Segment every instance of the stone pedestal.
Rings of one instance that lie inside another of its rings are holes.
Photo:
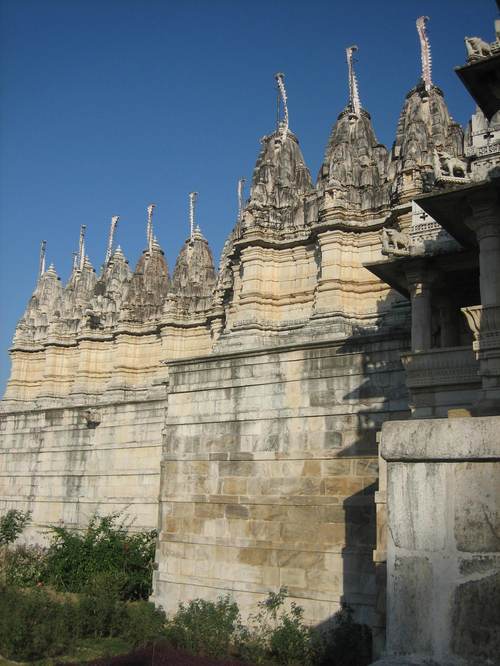
[[[402,666],[406,664],[431,664],[437,666],[484,666],[498,663],[500,644],[498,629],[498,609],[500,605],[500,483],[500,417],[425,420],[387,423],[383,425],[381,452],[387,463],[387,496],[388,516],[387,545],[387,642],[385,658],[375,663],[379,666]]]

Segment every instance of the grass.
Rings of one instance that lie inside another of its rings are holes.
[[[23,662],[11,661],[0,657],[0,666],[18,666],[21,664],[28,666],[55,666],[56,664],[73,663],[85,663],[100,658],[114,656],[129,653],[132,649],[131,644],[118,637],[109,637],[111,638],[81,639],[76,642],[75,649],[70,653],[49,659],[45,659],[27,662]]]

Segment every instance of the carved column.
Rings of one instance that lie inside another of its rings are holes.
[[[479,245],[480,279],[481,304],[485,306],[494,305],[500,305],[500,208],[495,198],[482,195],[481,197],[472,195],[469,199],[473,214],[466,221],[467,225],[475,232]]]
[[[407,278],[410,292],[412,313],[411,338],[412,350],[414,352],[427,350],[431,348],[432,323],[431,322],[431,287],[433,279],[432,275],[425,267],[424,262],[413,267],[407,273]]]
[[[500,209],[497,193],[487,195],[472,195],[468,198],[473,213],[465,222],[475,232],[479,246],[480,282],[481,304],[476,306],[462,308],[474,336],[473,348],[479,361],[479,372],[482,382],[482,390],[478,401],[474,407],[474,414],[483,416],[500,414]]]
[[[449,300],[445,298],[440,299],[438,306],[441,332],[440,339],[441,347],[446,348],[459,346],[459,327],[457,319],[459,314],[458,307],[451,296]]]

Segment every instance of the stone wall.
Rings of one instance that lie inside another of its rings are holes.
[[[121,511],[132,520],[132,529],[152,529],[156,527],[160,468],[161,434],[165,418],[166,396],[162,399],[123,400],[117,403],[102,402],[95,406],[80,406],[11,412],[2,415],[0,445],[0,515],[10,508],[32,510],[32,522],[25,535],[27,539],[39,542],[43,540],[43,525],[63,523],[70,526],[84,526],[93,513],[107,514],[114,511]]]
[[[247,614],[272,589],[287,586],[291,595],[305,608],[307,620],[318,624],[337,611],[340,600],[345,597],[365,620],[371,621],[374,596],[374,571],[371,553],[375,544],[374,495],[377,478],[376,432],[385,419],[406,417],[407,401],[399,355],[407,342],[394,336],[392,340],[376,337],[351,342],[293,346],[242,353],[222,354],[169,363],[169,401],[163,449],[159,526],[160,532],[154,600],[168,611],[176,610],[178,603],[195,597],[214,598],[229,591]]]
[[[387,657],[379,665],[427,663],[481,665],[498,663],[500,644],[498,628],[498,610],[500,606],[500,485],[499,481],[500,445],[500,417],[423,420],[384,424],[382,432],[382,454],[387,462],[387,505],[388,509],[387,552]]]

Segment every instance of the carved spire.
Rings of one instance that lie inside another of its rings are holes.
[[[281,140],[284,144],[285,139],[286,140],[289,128],[289,117],[287,103],[287,96],[284,84],[284,73],[279,72],[274,75],[277,82],[278,92],[278,116],[277,120],[278,122],[277,131],[281,131]],[[283,119],[280,121],[280,98],[283,109]]]
[[[241,221],[243,210],[243,191],[244,185],[246,181],[245,178],[241,177],[238,181],[237,193],[238,195],[238,221]]]
[[[78,261],[77,265],[79,270],[82,271],[85,259],[85,241],[86,225],[81,225],[80,230],[79,244],[78,257]]]
[[[354,54],[359,48],[355,45],[346,48],[346,53],[348,66],[349,88],[349,103],[353,110],[356,116],[360,116],[361,106],[357,79],[354,68]]]
[[[426,30],[426,24],[430,18],[426,16],[422,16],[417,19],[416,24],[418,34],[421,48],[422,78],[426,91],[430,90],[432,86],[432,78],[431,74],[432,64],[430,45]]]
[[[152,202],[147,208],[147,240],[148,250],[151,255],[152,250],[153,238],[153,212],[156,205]]]
[[[193,240],[194,231],[195,211],[195,205],[198,194],[199,193],[194,191],[189,193],[189,210],[190,232],[190,239]]]
[[[108,263],[112,255],[112,251],[115,231],[119,220],[119,216],[113,216],[111,219],[110,231],[109,232],[108,242],[105,260],[105,264]]]
[[[46,247],[46,240],[42,240],[41,243],[40,247],[39,268],[39,277],[40,277],[45,273],[45,269]]]

